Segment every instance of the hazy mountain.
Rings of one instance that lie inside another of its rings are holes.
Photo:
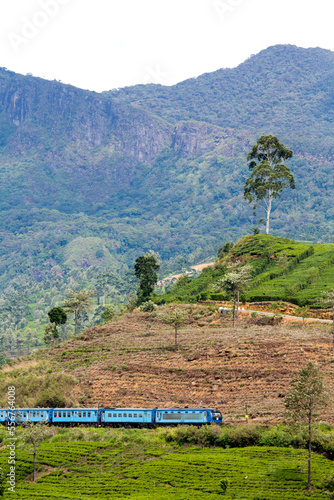
[[[135,257],[150,249],[157,250],[164,259],[179,258],[184,254],[192,264],[208,253],[214,253],[223,242],[245,233],[254,225],[251,210],[243,200],[243,185],[248,173],[246,155],[260,134],[273,133],[296,153],[290,165],[295,175],[297,190],[283,194],[282,201],[274,206],[272,228],[274,234],[301,239],[332,241],[334,231],[333,182],[334,53],[323,49],[303,49],[292,46],[275,46],[262,51],[234,69],[224,69],[169,87],[157,85],[142,85],[101,93],[90,92],[57,82],[13,73],[4,69],[0,69],[0,115],[1,245],[0,284],[5,287],[14,277],[29,276],[40,280],[47,271],[59,275],[74,267],[118,269],[121,263],[132,264]]]

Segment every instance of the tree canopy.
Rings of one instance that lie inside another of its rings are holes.
[[[180,308],[177,308],[171,311],[165,311],[159,315],[159,319],[164,323],[170,325],[174,327],[175,337],[175,350],[177,350],[177,335],[178,329],[182,326],[188,321],[189,317],[188,313]]]
[[[295,183],[293,175],[288,167],[283,163],[294,155],[292,151],[284,146],[274,135],[263,135],[258,140],[248,155],[246,160],[250,161],[249,167],[252,171],[251,175],[246,181],[244,188],[244,198],[251,203],[255,202],[254,209],[256,215],[256,207],[258,203],[266,210],[266,234],[269,234],[269,223],[272,204],[272,200],[281,196],[283,189],[289,187],[295,190]]]
[[[53,307],[53,308],[49,310],[48,315],[50,322],[55,324],[56,326],[65,324],[67,320],[67,315],[63,308],[59,307]]]
[[[77,325],[79,314],[86,312],[91,310],[92,304],[92,297],[94,296],[94,292],[89,290],[80,290],[79,292],[69,291],[69,297],[64,303],[63,307],[66,312],[74,314],[75,322],[75,335],[77,332]]]
[[[158,258],[154,253],[155,252],[150,251],[144,255],[137,258],[134,267],[135,275],[139,280],[139,284],[137,292],[137,298],[138,296],[137,304],[139,305],[144,302],[146,302],[149,298],[154,289],[154,285],[158,282],[158,276],[156,272],[160,268],[160,264]]]

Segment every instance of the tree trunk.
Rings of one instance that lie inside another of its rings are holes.
[[[334,303],[333,305],[333,354],[334,352]]]
[[[312,432],[312,427],[311,423],[312,419],[312,414],[310,410],[309,417],[309,437],[308,456],[308,482],[307,489],[310,490],[311,486],[311,452]]]
[[[238,319],[239,303],[239,289],[237,292],[237,304],[236,315],[236,319]]]
[[[177,350],[177,326],[175,326],[175,350]]]
[[[272,193],[269,193],[269,198],[267,208],[266,228],[266,234],[269,235],[269,223],[271,210],[272,202]]]
[[[33,462],[33,482],[35,481],[36,469],[36,463],[35,465],[36,457],[36,448],[34,444]]]
[[[77,325],[78,313],[76,310],[75,315],[75,336],[77,333]]]

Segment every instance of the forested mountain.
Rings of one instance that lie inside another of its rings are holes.
[[[1,247],[0,284],[3,289],[7,286],[33,285],[52,279],[67,283],[80,273],[91,279],[106,271],[124,276],[136,257],[149,249],[159,252],[164,262],[162,270],[177,270],[187,261],[190,265],[210,254],[214,254],[222,243],[249,232],[255,223],[250,207],[243,201],[243,186],[248,173],[246,155],[260,134],[274,134],[295,153],[289,164],[295,176],[297,189],[287,193],[273,205],[272,234],[313,241],[331,242],[334,234],[333,179],[334,53],[323,49],[303,49],[292,46],[275,46],[262,51],[234,69],[224,69],[169,87],[158,85],[143,85],[99,93],[79,89],[59,82],[15,74],[3,68],[0,72],[0,139]]]

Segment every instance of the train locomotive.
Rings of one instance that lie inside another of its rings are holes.
[[[74,426],[82,424],[88,426],[117,427],[145,427],[166,426],[182,424],[195,425],[199,426],[201,425],[222,424],[222,415],[219,410],[211,408],[121,408],[114,407],[107,408],[34,408],[0,409],[0,424],[7,425],[12,422],[16,424],[21,424],[27,422],[43,422],[49,425],[64,426]]]

